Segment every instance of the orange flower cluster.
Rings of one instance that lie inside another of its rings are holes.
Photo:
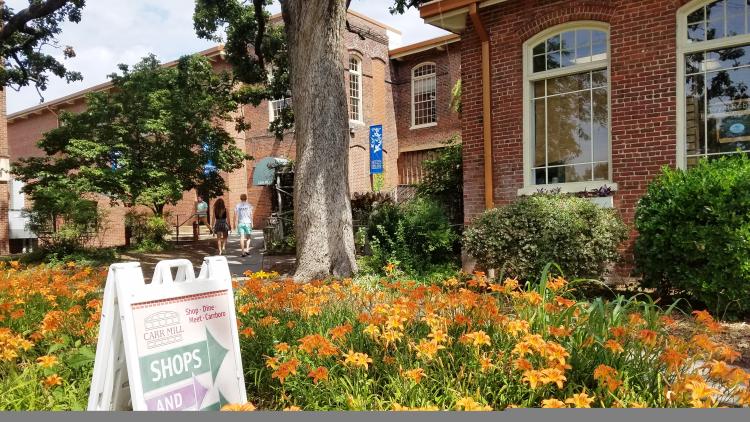
[[[279,393],[278,409],[298,405],[302,397],[321,397],[316,385],[325,383],[325,391],[339,391],[351,409],[372,408],[371,397],[356,396],[358,391],[383,394],[375,401],[395,410],[427,409],[439,401],[446,409],[473,410],[513,407],[513,403],[483,403],[504,385],[515,383],[514,391],[525,391],[526,399],[535,406],[584,408],[593,406],[642,407],[667,404],[671,406],[719,406],[727,399],[750,406],[750,373],[732,365],[739,353],[713,337],[722,327],[706,312],[695,312],[692,333],[675,335],[676,320],[647,303],[622,301],[618,304],[580,302],[570,292],[574,286],[561,277],[552,278],[538,287],[524,288],[515,278],[496,282],[479,273],[449,278],[445,282],[427,286],[389,276],[375,286],[332,280],[300,285],[288,280],[251,279],[237,288],[240,325],[244,341],[268,343],[265,365],[273,371],[268,394]],[[428,393],[449,388],[458,392],[457,397],[437,400]],[[666,387],[663,391],[645,391],[658,376]],[[408,404],[394,404],[407,391],[418,398]],[[589,379],[593,376],[595,387],[572,384],[574,380]],[[335,399],[326,396],[315,406],[323,406]],[[296,377],[300,367],[306,367],[307,377]],[[442,385],[455,379],[455,385]]]
[[[80,266],[73,262],[57,267],[42,265],[26,267],[16,260],[8,263],[0,262],[0,363],[9,363],[22,370],[29,368],[38,368],[39,382],[47,388],[62,386],[70,371],[63,359],[70,347],[94,347],[101,310],[101,291],[106,275],[106,269],[97,270]],[[59,352],[55,356],[47,354],[52,346]]]

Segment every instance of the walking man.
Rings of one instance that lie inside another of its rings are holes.
[[[197,198],[195,209],[196,217],[198,220],[198,224],[203,223],[209,230],[213,236],[213,230],[209,224],[207,217],[208,213],[208,205],[200,195]]]
[[[250,250],[253,216],[253,207],[247,201],[247,194],[241,194],[240,198],[241,202],[236,205],[235,210],[235,225],[240,236],[240,244],[242,252],[242,257],[249,255]]]

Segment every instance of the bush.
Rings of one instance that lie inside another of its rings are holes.
[[[465,231],[464,246],[467,252],[475,258],[481,267],[498,269],[508,276],[527,279],[541,272],[548,262],[557,263],[569,276],[577,278],[601,278],[605,273],[608,265],[619,258],[618,245],[627,238],[627,229],[614,210],[604,209],[585,199],[566,195],[537,195],[522,198],[511,204],[485,212]]]
[[[366,230],[366,238],[372,251],[368,266],[375,270],[380,270],[389,263],[393,263],[407,271],[421,273],[433,266],[448,263],[455,260],[456,243],[458,238],[440,206],[433,201],[419,198],[400,206],[391,203],[381,204],[370,216]]]
[[[463,184],[462,161],[462,146],[460,138],[456,136],[445,142],[444,147],[439,150],[437,157],[431,160],[425,160],[422,165],[425,173],[422,182],[417,185],[417,192],[419,196],[429,198],[440,204],[450,220],[455,224],[463,224]]]
[[[355,193],[351,201],[352,216],[355,223],[366,224],[370,215],[379,205],[386,204],[394,204],[393,198],[388,194],[380,192],[367,192],[365,193]]]
[[[30,194],[31,207],[25,211],[25,215],[28,219],[29,230],[36,234],[43,254],[53,254],[63,256],[82,251],[105,229],[105,213],[98,208],[96,201],[90,199],[70,186],[63,183],[44,188],[39,188]]]
[[[652,182],[636,210],[636,225],[639,235],[635,245],[636,270],[643,276],[643,284],[648,287],[655,287],[665,294],[674,288],[702,302],[716,312],[740,313],[750,311],[750,205],[750,159],[743,155],[711,161],[703,161],[688,171],[664,169],[663,174]]]
[[[134,239],[139,250],[148,251],[158,251],[163,250],[166,246],[166,242],[165,237],[171,230],[170,224],[164,216],[157,215],[153,215],[149,213],[132,210],[126,214],[125,223],[130,232],[131,238]]]

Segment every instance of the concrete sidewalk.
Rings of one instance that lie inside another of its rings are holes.
[[[234,233],[229,236],[225,253],[229,264],[230,271],[234,277],[242,277],[245,271],[277,271],[283,275],[290,275],[294,268],[295,257],[286,255],[274,256],[264,254],[263,233],[260,229],[252,232],[250,255],[242,258],[240,247],[240,236]],[[217,254],[216,239],[206,239],[195,242],[182,242],[175,244],[173,249],[164,252],[143,254],[139,253],[126,253],[121,256],[121,262],[132,261],[140,261],[145,277],[148,281],[152,277],[154,268],[157,262],[168,259],[187,259],[192,262],[197,272],[206,256],[213,256]]]

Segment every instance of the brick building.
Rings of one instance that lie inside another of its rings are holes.
[[[606,0],[437,0],[423,5],[419,13],[429,23],[460,35],[463,94],[462,129],[464,150],[465,218],[468,222],[486,208],[510,202],[519,195],[532,193],[539,189],[560,188],[571,193],[608,185],[616,190],[610,200],[629,224],[633,221],[635,206],[649,183],[664,165],[689,168],[701,157],[713,158],[750,149],[750,102],[747,90],[750,80],[750,4],[743,0]]]
[[[345,70],[342,80],[349,96],[350,143],[349,154],[349,183],[351,193],[372,191],[374,187],[369,172],[369,126],[382,124],[384,131],[384,164],[383,191],[395,192],[399,186],[417,183],[421,176],[421,161],[430,157],[442,142],[459,133],[461,128],[459,116],[450,110],[451,89],[460,77],[460,62],[459,37],[453,35],[394,49],[389,48],[400,36],[400,31],[350,10],[348,23],[357,33],[345,33],[345,50],[342,54]],[[224,174],[229,190],[223,195],[229,209],[233,209],[241,193],[248,193],[249,201],[256,207],[254,226],[262,228],[271,214],[272,197],[275,193],[270,186],[257,186],[252,182],[257,166],[267,165],[267,158],[295,159],[295,147],[293,130],[278,139],[267,128],[280,108],[293,103],[293,98],[261,103],[258,107],[247,106],[236,111],[252,126],[245,132],[237,133],[232,123],[227,123],[226,130],[233,135],[239,147],[254,158],[235,172]],[[79,112],[85,108],[85,93],[109,89],[112,85],[104,83],[59,99],[54,100],[8,115],[9,154],[11,162],[21,158],[42,154],[35,144],[45,132],[57,127],[59,111]],[[124,216],[127,211],[124,207],[111,207],[103,198],[99,205],[108,211],[107,231],[96,241],[101,247],[125,244]],[[23,240],[34,235],[25,231],[20,210],[24,207],[23,195],[18,194],[19,182],[11,180],[11,249],[15,252],[21,251],[24,245]],[[175,206],[167,208],[174,220],[184,221],[192,215],[196,195],[194,191],[185,193],[182,200]],[[199,53],[211,59],[217,71],[229,68],[222,55],[221,45]]]

